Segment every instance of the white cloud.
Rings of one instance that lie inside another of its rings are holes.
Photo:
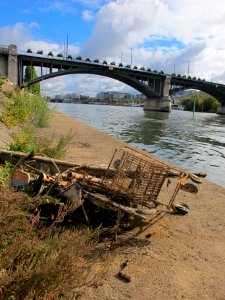
[[[88,10],[84,10],[82,13],[82,17],[84,20],[88,22],[94,19],[94,15],[92,11]]]
[[[59,53],[64,53],[64,45],[61,45],[54,42],[50,41],[35,40],[32,36],[29,30],[31,28],[29,27],[25,27],[23,23],[18,23],[13,26],[7,26],[0,28],[0,37],[1,43],[6,45],[11,44],[15,44],[17,45],[19,50],[21,50],[26,51],[29,47],[34,53],[39,50],[43,50],[44,54],[46,54],[50,51],[52,51],[55,56]],[[70,45],[68,47],[68,53],[75,57],[78,53],[80,51],[78,46]]]
[[[225,38],[224,34],[225,22],[225,6],[222,0],[198,0],[118,0],[109,3],[102,7],[96,15],[96,23],[91,36],[83,47],[84,54],[92,57],[98,57],[104,59],[120,61],[123,51],[123,59],[125,63],[130,63],[131,49],[133,47],[133,64],[148,66],[152,68],[161,69],[169,73],[173,72],[175,66],[177,72],[182,73],[187,73],[187,65],[189,60],[190,74],[210,79],[212,73],[219,75],[224,73],[225,58]]]

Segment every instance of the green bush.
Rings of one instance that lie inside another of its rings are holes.
[[[29,128],[40,128],[48,126],[50,121],[51,115],[46,99],[37,95],[32,94],[25,90],[23,94],[15,90],[12,95],[10,100],[5,107],[3,113],[2,118],[4,122],[7,126],[12,126],[19,125],[23,124],[24,127]]]

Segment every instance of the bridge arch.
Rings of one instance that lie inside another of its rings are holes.
[[[77,69],[62,70],[58,70],[60,71],[50,73],[36,78],[20,85],[22,89],[25,85],[29,86],[38,82],[52,78],[60,76],[78,74],[89,74],[98,75],[110,78],[122,82],[135,89],[146,96],[147,98],[151,98],[153,97],[155,98],[160,97],[159,93],[158,93],[150,86],[138,80],[133,77],[126,75],[120,72],[114,70],[113,72],[109,70],[89,69],[79,68],[75,68]]]

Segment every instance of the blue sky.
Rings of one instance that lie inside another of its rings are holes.
[[[33,51],[42,50],[46,53],[52,51],[55,55],[63,50],[68,36],[70,54],[74,57],[79,54],[84,58],[88,57],[120,62],[122,55],[124,64],[130,63],[131,49],[132,47],[133,63],[139,67],[143,66],[161,70],[171,74],[174,70],[178,73],[186,74],[189,61],[191,75],[225,83],[225,38],[224,34],[225,22],[225,3],[221,0],[161,0],[67,0],[63,1],[55,0],[12,1],[0,0],[0,44],[15,43],[19,49],[25,51],[30,47]],[[43,92],[50,94],[54,92],[62,93],[66,91],[82,93],[93,95],[102,90],[132,91],[129,87],[117,81],[97,76],[72,75],[64,77],[60,77],[43,82],[42,87]]]

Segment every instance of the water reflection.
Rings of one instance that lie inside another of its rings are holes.
[[[60,104],[56,106],[58,110],[109,134],[113,135],[126,141],[163,159],[170,161],[187,169],[207,172],[209,179],[221,185],[225,186],[225,178],[224,174],[225,164],[225,116],[221,116],[214,114],[209,114],[195,113],[194,119],[192,112],[176,111],[172,111],[172,113],[146,112],[139,108],[135,108],[112,106],[69,104]]]

